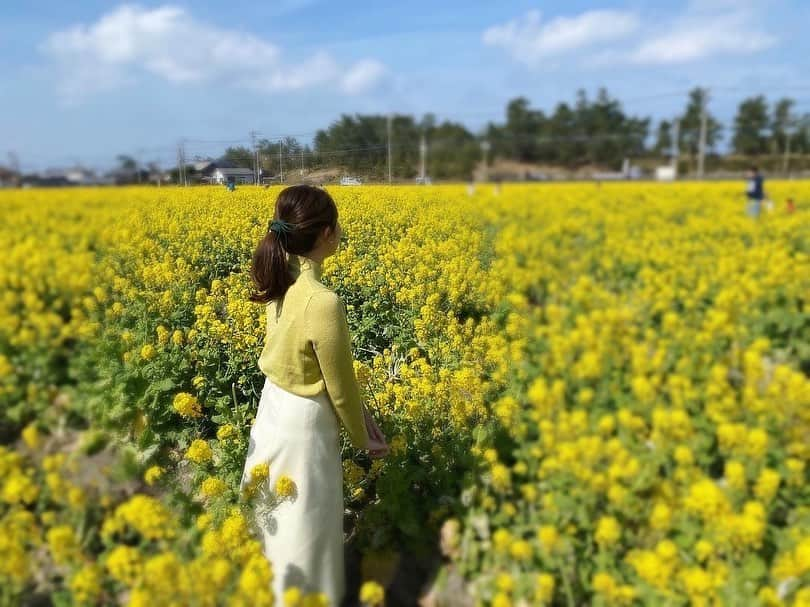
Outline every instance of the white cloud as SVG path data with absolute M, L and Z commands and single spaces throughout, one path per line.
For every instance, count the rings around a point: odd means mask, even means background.
M 135 81 L 142 71 L 176 85 L 193 83 L 214 82 L 268 92 L 292 91 L 318 85 L 332 85 L 348 94 L 368 90 L 383 73 L 382 65 L 367 58 L 345 68 L 326 52 L 321 51 L 300 62 L 282 61 L 281 48 L 269 41 L 248 33 L 206 24 L 195 19 L 183 8 L 171 6 L 148 9 L 135 5 L 122 5 L 88 25 L 79 25 L 51 34 L 41 46 L 41 50 L 56 61 L 60 69 L 61 91 L 66 97 L 75 100 L 94 92 L 115 88 Z M 358 73 L 366 75 L 360 79 L 363 87 L 345 86 L 346 79 Z M 369 68 L 371 64 L 378 64 L 376 71 Z
M 585 55 L 579 52 L 580 65 L 584 67 L 602 67 L 619 64 L 660 65 L 692 62 L 725 55 L 749 55 L 769 48 L 777 44 L 777 38 L 761 29 L 762 4 L 756 0 L 692 0 L 677 14 L 663 21 L 659 15 L 643 17 L 634 12 L 614 10 L 595 10 L 568 17 L 558 17 L 544 22 L 539 11 L 530 11 L 524 17 L 491 27 L 483 33 L 483 43 L 505 49 L 514 59 L 531 67 L 546 65 L 551 56 L 572 55 L 582 50 L 591 51 Z
M 370 59 L 366 59 L 358 62 L 344 75 L 341 81 L 341 87 L 347 94 L 357 94 L 366 91 L 372 87 L 383 78 L 387 71 L 384 65 L 378 61 Z
M 483 42 L 490 46 L 501 47 L 511 54 L 513 58 L 530 66 L 535 66 L 543 59 L 549 56 L 568 53 L 603 43 L 623 39 L 637 30 L 640 25 L 640 19 L 635 13 L 615 10 L 597 10 L 587 11 L 572 17 L 561 16 L 543 23 L 540 11 L 531 10 L 522 18 L 488 28 L 483 35 Z
M 758 30 L 754 24 L 752 13 L 746 9 L 735 9 L 721 3 L 713 2 L 711 7 L 705 5 L 689 14 L 682 16 L 663 31 L 644 40 L 627 57 L 631 63 L 644 64 L 665 64 L 684 63 L 721 55 L 742 55 L 751 54 L 768 48 L 776 44 L 777 40 L 774 36 Z M 726 8 L 721 12 L 708 12 L 709 8 L 719 7 Z

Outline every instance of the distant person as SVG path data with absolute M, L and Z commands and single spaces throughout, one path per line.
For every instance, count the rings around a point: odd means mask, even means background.
M 794 213 L 796 208 L 795 205 L 793 198 L 788 198 L 786 202 L 786 211 L 789 215 Z
M 764 191 L 764 180 L 757 167 L 752 165 L 748 170 L 748 178 L 746 190 L 747 202 L 747 211 L 748 215 L 754 218 L 758 218 L 761 212 L 762 202 L 765 196 Z

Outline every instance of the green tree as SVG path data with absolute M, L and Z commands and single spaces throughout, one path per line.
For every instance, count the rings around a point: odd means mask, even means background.
M 436 179 L 469 179 L 476 164 L 480 158 L 480 147 L 476 137 L 461 124 L 446 121 L 427 129 L 426 134 L 426 141 L 428 145 L 427 170 L 429 176 Z
M 568 104 L 561 102 L 556 107 L 548 122 L 548 126 L 540 150 L 541 160 L 547 163 L 561 163 L 565 165 L 572 165 L 584 152 L 580 149 L 581 144 L 574 139 L 577 132 L 577 116 L 575 112 Z
M 419 128 L 424 132 L 429 132 L 436 127 L 437 122 L 434 113 L 425 113 L 419 123 Z
M 649 118 L 641 119 L 627 116 L 622 109 L 620 101 L 610 96 L 606 89 L 600 87 L 595 101 L 586 105 L 584 116 L 580 119 L 585 125 L 585 132 L 588 137 L 586 147 L 588 161 L 618 168 L 621 164 L 624 157 L 641 155 L 644 151 L 644 144 L 649 128 Z
M 810 153 L 810 113 L 805 113 L 802 117 L 797 118 L 796 131 L 791 140 L 791 149 L 795 149 L 797 152 L 806 153 Z
M 121 154 L 117 156 L 119 167 L 122 171 L 134 173 L 137 169 L 138 165 L 136 160 L 132 157 L 128 155 Z
M 680 120 L 679 140 L 678 145 L 680 151 L 686 152 L 695 158 L 699 149 L 702 109 L 705 105 L 707 114 L 706 127 L 706 144 L 707 150 L 712 150 L 721 139 L 722 131 L 722 126 L 711 114 L 708 109 L 709 98 L 708 89 L 697 87 L 690 91 L 687 106 Z
M 241 168 L 253 168 L 255 156 L 252 150 L 243 146 L 237 146 L 235 147 L 228 147 L 220 159 L 220 160 L 229 164 L 234 167 Z
M 656 153 L 661 156 L 666 156 L 670 155 L 672 147 L 672 126 L 671 122 L 665 120 L 659 121 L 656 137 L 656 141 L 653 148 Z
M 387 175 L 387 151 L 388 147 L 387 126 L 387 115 L 357 115 L 352 116 L 344 114 L 328 128 L 317 132 L 314 142 L 315 161 L 324 166 L 337 166 L 354 173 L 358 173 L 374 179 L 384 179 Z M 413 117 L 408 115 L 393 115 L 391 123 L 392 139 L 391 143 L 393 176 L 400 178 L 411 178 L 416 174 L 418 159 L 418 146 L 421 132 Z
M 772 146 L 775 151 L 783 153 L 786 148 L 788 135 L 792 137 L 791 148 L 797 142 L 792 138 L 795 136 L 799 122 L 798 118 L 794 115 L 793 110 L 795 104 L 795 100 L 788 98 L 782 98 L 774 104 L 771 120 Z
M 300 170 L 302 163 L 302 151 L 304 167 L 308 170 L 314 169 L 312 158 L 312 151 L 309 146 L 304 145 L 293 137 L 286 137 L 276 140 L 262 139 L 256 144 L 263 176 L 274 175 L 278 176 L 283 168 L 283 172 Z
M 146 168 L 140 167 L 136 159 L 128 155 L 122 154 L 117 156 L 119 165 L 115 180 L 116 184 L 140 183 L 148 179 L 149 172 Z
M 739 154 L 750 155 L 759 155 L 767 152 L 769 138 L 767 132 L 770 125 L 767 102 L 764 96 L 760 95 L 745 99 L 739 104 L 734 123 L 734 132 L 732 143 L 734 151 Z
M 525 96 L 510 100 L 506 112 L 507 122 L 502 126 L 492 123 L 487 126 L 485 136 L 492 144 L 493 156 L 527 162 L 541 162 L 574 166 L 587 163 L 596 163 L 618 168 L 624 157 L 642 155 L 645 150 L 645 142 L 649 128 L 649 119 L 629 116 L 623 110 L 619 101 L 611 97 L 605 88 L 600 88 L 594 101 L 590 101 L 585 90 L 578 90 L 573 107 L 565 103 L 558 104 L 551 115 L 547 116 L 540 110 L 532 110 Z
M 510 101 L 507 106 L 506 111 L 507 118 L 504 136 L 508 142 L 509 158 L 521 162 L 536 162 L 539 157 L 539 137 L 541 136 L 546 119 L 542 111 L 538 110 L 532 110 L 529 106 L 529 100 L 524 97 L 520 97 Z

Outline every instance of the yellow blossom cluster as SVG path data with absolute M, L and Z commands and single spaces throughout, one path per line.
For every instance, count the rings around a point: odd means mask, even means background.
M 507 185 L 497 191 L 484 186 L 470 196 L 463 186 L 332 188 L 349 241 L 323 265 L 323 280 L 343 297 L 356 338 L 356 374 L 392 445 L 388 459 L 371 463 L 346 448 L 342 476 L 354 508 L 375 507 L 382 537 L 429 536 L 450 513 L 461 521 L 457 556 L 483 604 L 744 604 L 755 596 L 765 606 L 808 603 L 806 462 L 810 459 L 810 385 L 806 373 L 806 300 L 810 279 L 806 213 L 765 215 L 756 223 L 743 215 L 736 184 L 697 184 Z M 221 511 L 233 497 L 259 390 L 255 363 L 265 334 L 265 309 L 250 302 L 249 262 L 278 189 L 126 189 L 2 192 L 4 253 L 0 268 L 0 422 L 19 435 L 20 450 L 0 449 L 0 585 L 20 595 L 46 553 L 77 601 L 104 603 L 110 587 L 127 586 L 131 605 L 161 605 L 170 579 L 183 594 L 197 587 L 212 597 L 233 590 L 232 605 L 272 603 L 267 584 L 272 575 L 242 514 Z M 197 519 L 198 553 L 191 561 L 171 549 L 189 512 L 174 513 L 154 496 L 136 495 L 117 505 L 74 483 L 59 458 L 36 459 L 52 427 L 67 417 L 123 434 L 151 491 L 196 493 L 214 507 Z M 69 530 L 74 520 L 100 520 L 104 554 L 84 555 L 82 547 L 101 545 Z M 771 196 L 808 198 L 805 182 L 772 182 Z M 295 480 L 274 476 L 276 497 L 294 498 Z M 289 591 L 288 604 L 317 604 L 320 598 Z M 366 603 L 383 601 L 380 589 L 368 585 Z M 79 391 L 65 388 L 66 369 Z M 149 544 L 135 548 L 133 534 Z M 259 468 L 256 483 L 270 476 Z

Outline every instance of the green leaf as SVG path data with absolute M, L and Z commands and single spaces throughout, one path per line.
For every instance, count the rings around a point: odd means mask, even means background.
M 172 378 L 167 378 L 160 381 L 152 383 L 147 389 L 145 394 L 148 395 L 157 394 L 170 391 L 174 389 L 175 383 Z
M 744 576 L 747 580 L 757 580 L 764 577 L 767 573 L 767 569 L 762 559 L 758 556 L 754 554 L 749 554 L 743 562 L 742 569 Z

